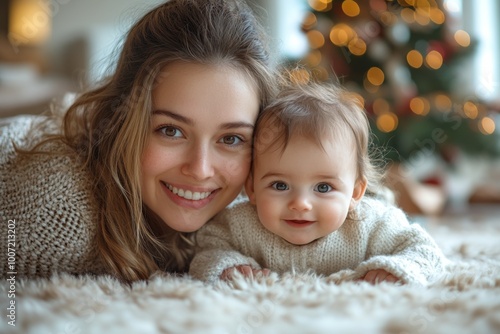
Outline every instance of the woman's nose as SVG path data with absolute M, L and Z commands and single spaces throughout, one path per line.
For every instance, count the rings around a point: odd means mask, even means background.
M 312 204 L 309 198 L 304 194 L 294 194 L 292 199 L 290 200 L 289 205 L 289 209 L 295 211 L 308 211 L 312 209 Z
M 184 164 L 182 167 L 182 172 L 186 175 L 190 176 L 197 180 L 203 180 L 214 176 L 214 167 L 213 163 L 216 158 L 214 157 L 214 153 L 210 151 L 208 145 L 197 144 L 190 149 L 187 153 L 187 156 Z

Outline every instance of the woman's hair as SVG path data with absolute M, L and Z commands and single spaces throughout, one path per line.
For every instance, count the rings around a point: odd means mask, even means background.
M 141 157 L 150 129 L 150 121 L 152 106 L 152 94 L 158 74 L 163 67 L 174 62 L 187 62 L 201 64 L 230 66 L 246 73 L 258 89 L 261 108 L 267 104 L 275 89 L 273 67 L 268 50 L 267 37 L 251 10 L 242 0 L 170 0 L 154 8 L 133 25 L 126 38 L 114 73 L 99 87 L 79 96 L 64 116 L 62 136 L 52 137 L 48 140 L 60 139 L 83 157 L 85 166 L 93 175 L 94 191 L 100 207 L 97 241 L 98 249 L 107 269 L 123 280 L 130 281 L 147 278 L 156 270 L 182 271 L 187 268 L 192 252 L 192 234 L 173 231 L 142 203 L 140 176 Z
M 259 150 L 278 149 L 285 150 L 291 138 L 298 136 L 309 139 L 316 143 L 319 147 L 323 147 L 322 142 L 325 138 L 339 141 L 349 139 L 343 143 L 351 142 L 355 145 L 357 181 L 363 178 L 367 179 L 367 195 L 379 196 L 390 201 L 387 190 L 382 184 L 383 173 L 379 165 L 375 165 L 374 151 L 370 151 L 372 135 L 368 119 L 361 103 L 352 92 L 346 90 L 336 83 L 323 83 L 315 82 L 299 83 L 285 82 L 284 86 L 277 97 L 258 117 L 255 131 L 254 156 Z M 352 149 L 346 146 L 347 150 Z

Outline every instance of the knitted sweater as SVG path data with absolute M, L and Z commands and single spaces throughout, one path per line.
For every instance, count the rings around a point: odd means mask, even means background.
M 433 239 L 418 225 L 409 223 L 406 216 L 400 209 L 386 205 L 376 199 L 364 198 L 357 208 L 357 215 L 361 220 L 347 221 L 336 231 L 329 235 L 302 246 L 293 245 L 265 229 L 260 223 L 254 206 L 247 202 L 238 203 L 220 213 L 197 233 L 197 252 L 190 266 L 190 274 L 195 278 L 212 283 L 216 281 L 225 269 L 240 265 L 250 265 L 255 269 L 266 268 L 278 273 L 294 271 L 301 272 L 312 270 L 321 275 L 329 275 L 347 269 L 351 269 L 347 277 L 351 279 L 362 278 L 369 270 L 383 269 L 399 278 L 405 283 L 416 283 L 425 285 L 442 273 L 447 261 Z
M 0 219 L 0 248 L 5 255 L 9 249 L 10 255 L 15 254 L 15 262 L 12 257 L 6 258 L 0 263 L 0 277 L 6 277 L 15 273 L 20 277 L 48 276 L 55 272 L 83 273 L 94 272 L 102 272 L 102 266 L 98 260 L 95 240 L 97 224 L 97 207 L 91 189 L 90 176 L 80 168 L 82 163 L 78 157 L 67 153 L 52 155 L 39 154 L 35 155 L 20 155 L 15 152 L 13 142 L 20 148 L 25 148 L 34 144 L 41 134 L 31 129 L 31 125 L 39 120 L 39 116 L 20 116 L 0 121 Z M 64 150 L 63 144 L 52 143 L 49 147 L 52 152 Z

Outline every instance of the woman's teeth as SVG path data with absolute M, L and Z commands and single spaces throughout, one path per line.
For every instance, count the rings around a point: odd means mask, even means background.
M 189 200 L 199 200 L 207 198 L 211 193 L 212 192 L 193 192 L 189 190 L 187 190 L 179 189 L 170 185 L 167 185 L 168 189 L 178 196 Z

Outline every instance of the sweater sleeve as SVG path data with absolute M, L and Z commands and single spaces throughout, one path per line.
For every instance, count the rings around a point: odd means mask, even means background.
M 260 265 L 251 257 L 243 255 L 240 251 L 238 234 L 245 234 L 245 229 L 244 225 L 250 225 L 247 219 L 239 214 L 240 204 L 235 207 L 226 209 L 209 222 L 196 233 L 196 253 L 191 263 L 189 272 L 192 277 L 209 283 L 213 283 L 219 279 L 224 270 L 241 265 L 248 265 L 255 269 L 261 269 Z
M 444 272 L 447 260 L 440 249 L 430 235 L 418 224 L 410 224 L 405 214 L 400 209 L 391 206 L 377 209 L 367 215 L 369 221 L 363 222 L 369 230 L 366 259 L 355 269 L 357 277 L 362 277 L 370 270 L 382 269 L 396 276 L 404 283 L 415 283 L 423 285 L 427 285 L 436 279 Z
M 90 177 L 86 171 L 81 168 L 81 160 L 74 154 L 70 154 L 62 145 L 55 142 L 47 146 L 53 154 L 20 155 L 14 149 L 13 144 L 22 148 L 30 147 L 29 143 L 36 135 L 31 127 L 34 117 L 19 117 L 3 123 L 0 129 L 0 149 L 2 153 L 0 160 L 0 230 L 3 236 L 12 235 L 7 245 L 7 238 L 2 238 L 0 244 L 2 249 L 10 248 L 15 256 L 8 261 L 3 261 L 0 267 L 0 275 L 4 276 L 13 271 L 20 277 L 47 277 L 56 272 L 65 272 L 77 274 L 86 273 L 98 273 L 103 271 L 101 263 L 98 259 L 95 238 L 97 228 L 96 207 L 90 184 Z

